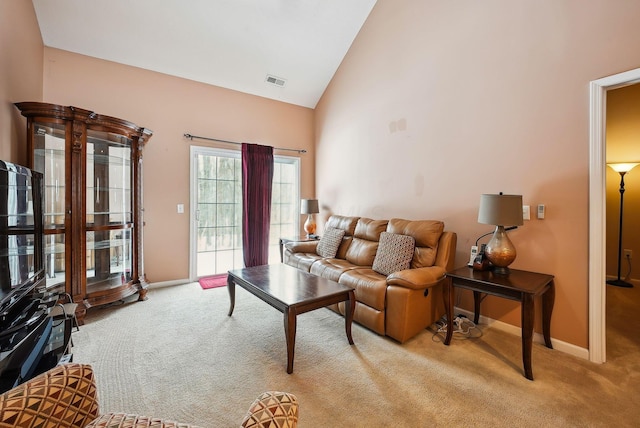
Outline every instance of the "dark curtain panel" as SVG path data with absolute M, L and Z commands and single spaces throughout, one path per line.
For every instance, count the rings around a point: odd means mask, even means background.
M 268 264 L 268 255 L 270 220 L 273 173 L 274 169 L 273 154 L 273 147 L 242 143 L 242 175 L 243 197 L 243 218 L 242 223 L 243 255 L 245 267 L 249 267 Z

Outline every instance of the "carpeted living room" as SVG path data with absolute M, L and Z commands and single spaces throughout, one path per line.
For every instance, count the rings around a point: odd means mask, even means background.
M 559 426 L 578 427 L 635 426 L 639 413 L 637 404 L 640 343 L 636 334 L 639 322 L 624 315 L 639 309 L 639 288 L 616 289 L 610 294 L 612 307 L 624 308 L 624 312 L 610 311 L 608 334 L 609 361 L 600 365 L 534 344 L 534 382 L 522 376 L 520 337 L 481 324 L 470 335 L 456 334 L 449 348 L 442 343 L 444 336 L 429 328 L 403 345 L 353 324 L 354 346 L 349 345 L 343 334 L 344 319 L 328 308 L 301 315 L 298 324 L 295 371 L 290 375 L 285 374 L 286 353 L 281 314 L 243 290 L 238 290 L 234 316 L 228 317 L 229 296 L 226 287 L 203 290 L 198 283 L 150 289 L 148 301 L 92 311 L 78 333 L 74 333 L 74 359 L 94 366 L 103 411 L 148 414 L 207 427 L 238 426 L 249 404 L 260 392 L 272 389 L 293 392 L 299 400 L 299 426 L 320 427 L 434 426 L 521 427 Z M 121 334 L 121 324 L 136 325 Z
M 38 172 L 42 172 L 44 216 L 18 228 L 0 223 L 0 251 L 0 346 L 0 382 L 15 395 L 0 395 L 0 426 L 93 426 L 127 426 L 121 411 L 151 426 L 238 426 L 255 411 L 279 413 L 277 426 L 371 426 L 635 426 L 640 414 L 638 376 L 640 348 L 635 314 L 640 308 L 640 230 L 633 223 L 640 213 L 640 84 L 640 3 L 616 1 L 524 0 L 518 2 L 417 0 L 201 1 L 185 4 L 176 0 L 22 0 L 0 2 L 0 75 L 0 166 L 33 174 L 32 194 L 16 206 L 38 215 Z M 67 354 L 48 351 L 19 361 L 31 364 L 27 378 L 46 364 L 85 394 L 81 417 L 58 411 L 45 425 L 45 410 L 20 404 L 30 380 L 18 376 L 12 335 L 25 313 L 15 314 L 27 299 L 48 331 L 32 341 L 47 350 L 56 331 L 64 337 Z M 483 218 L 483 197 L 517 197 L 517 222 Z M 245 147 L 272 154 L 273 177 L 252 183 L 245 177 L 265 172 L 260 164 L 245 165 Z M 249 200 L 267 182 L 274 185 L 270 203 Z M 59 378 L 37 378 L 37 391 L 58 387 Z M 503 269 L 493 252 L 497 241 L 509 255 Z M 394 261 L 377 260 L 379 248 L 394 252 Z M 0 218 L 14 205 L 1 201 Z M 14 253 L 2 250 L 16 242 L 22 247 Z M 487 257 L 473 260 L 484 243 Z

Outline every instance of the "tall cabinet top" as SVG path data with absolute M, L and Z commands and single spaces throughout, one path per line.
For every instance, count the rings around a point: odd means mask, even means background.
M 54 104 L 38 102 L 21 102 L 15 104 L 24 117 L 36 117 L 40 116 L 56 118 L 64 120 L 73 120 L 82 121 L 93 128 L 100 127 L 108 128 L 112 130 L 123 134 L 129 137 L 138 137 L 140 142 L 144 144 L 154 133 L 149 128 L 140 127 L 133 123 L 128 121 L 110 116 L 99 114 L 93 111 L 72 106 L 63 106 Z

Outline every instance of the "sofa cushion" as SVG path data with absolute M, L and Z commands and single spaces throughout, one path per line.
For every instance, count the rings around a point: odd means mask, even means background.
M 0 395 L 0 427 L 29 427 L 40 426 L 66 428 L 85 426 L 98 416 L 97 388 L 94 373 L 90 365 L 72 363 L 59 365 L 48 371 Z
M 444 229 L 444 222 L 433 220 L 407 220 L 394 218 L 390 220 L 387 228 L 387 232 L 411 236 L 415 239 L 415 247 L 414 256 L 411 263 L 411 268 L 429 267 L 434 265 L 435 260 L 438 248 L 438 243 Z
M 388 220 L 374 220 L 366 218 L 360 218 L 357 223 L 353 239 L 347 251 L 345 258 L 352 263 L 359 266 L 371 267 L 377 251 L 380 234 L 387 229 Z
M 275 391 L 267 391 L 259 396 L 251 405 L 247 414 L 241 424 L 241 428 L 292 428 L 297 425 L 298 417 L 298 401 L 296 396 L 290 393 Z
M 352 217 L 336 215 L 331 215 L 328 219 L 325 225 L 325 228 L 331 227 L 344 230 L 347 236 L 352 236 L 354 235 L 357 223 L 360 218 L 358 217 Z
M 344 259 L 334 258 L 324 258 L 316 261 L 311 265 L 309 272 L 315 275 L 337 282 L 342 274 L 348 270 L 360 267 L 355 265 Z
M 345 234 L 345 230 L 329 227 L 325 229 L 324 233 L 317 246 L 316 252 L 319 255 L 326 258 L 334 258 L 336 255 L 339 247 Z
M 385 276 L 378 273 L 369 268 L 356 268 L 344 272 L 340 277 L 338 282 L 354 289 L 355 296 L 357 301 L 378 311 L 384 312 L 386 303 L 386 291 L 387 285 Z
M 411 261 L 414 255 L 415 239 L 411 236 L 382 232 L 380 236 L 380 240 L 377 252 L 373 264 L 372 269 L 380 274 L 387 275 L 402 270 L 409 269 Z
M 359 217 L 352 217 L 336 215 L 331 215 L 328 219 L 325 225 L 325 229 L 331 227 L 344 230 L 345 231 L 345 235 L 338 249 L 338 251 L 335 257 L 342 259 L 346 259 L 346 253 L 352 241 L 355 230 Z

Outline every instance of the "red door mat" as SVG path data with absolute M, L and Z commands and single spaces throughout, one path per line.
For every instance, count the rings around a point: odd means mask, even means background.
M 227 285 L 227 274 L 221 274 L 217 275 L 210 276 L 199 278 L 199 283 L 203 289 L 208 289 L 220 287 L 223 287 Z

